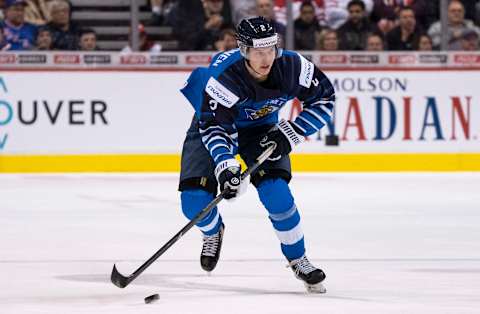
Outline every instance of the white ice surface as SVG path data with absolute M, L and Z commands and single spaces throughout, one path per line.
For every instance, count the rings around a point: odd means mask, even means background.
M 131 175 L 0 175 L 0 273 L 3 279 L 0 290 L 0 314 L 54 313 L 207 313 L 211 314 L 248 313 L 423 313 L 480 313 L 480 173 L 383 174 L 334 174 L 296 175 L 291 185 L 301 214 L 309 258 L 327 274 L 325 295 L 307 295 L 303 286 L 287 268 L 271 225 L 253 187 L 237 202 L 220 204 L 226 227 L 222 257 L 214 273 L 209 277 L 201 270 L 198 259 L 201 243 L 199 230 L 193 230 L 188 233 L 128 287 L 120 289 L 110 284 L 109 277 L 114 261 L 122 273 L 130 274 L 187 223 L 180 210 L 176 175 Z M 143 298 L 154 293 L 161 294 L 158 302 L 146 305 Z

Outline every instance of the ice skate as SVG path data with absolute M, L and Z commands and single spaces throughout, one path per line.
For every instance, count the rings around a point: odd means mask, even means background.
M 223 237 L 224 230 L 225 229 L 223 222 L 218 232 L 212 235 L 204 235 L 203 240 L 203 246 L 200 259 L 202 269 L 208 272 L 213 271 L 219 259 Z
M 295 277 L 303 281 L 306 288 L 309 293 L 326 293 L 326 289 L 323 285 L 322 282 L 326 277 L 325 273 L 321 270 L 312 265 L 304 254 L 301 258 L 289 261 L 289 266 L 295 274 Z

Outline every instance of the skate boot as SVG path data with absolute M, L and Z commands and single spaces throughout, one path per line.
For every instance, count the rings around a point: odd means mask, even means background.
M 289 261 L 289 266 L 292 270 L 297 278 L 303 281 L 306 288 L 308 292 L 313 293 L 325 293 L 326 291 L 325 287 L 323 286 L 322 282 L 326 277 L 325 273 L 321 270 L 312 265 L 304 254 L 301 258 Z
M 200 259 L 202 269 L 210 273 L 215 268 L 217 263 L 219 259 L 223 237 L 224 229 L 224 224 L 222 223 L 217 233 L 212 235 L 203 235 L 203 246 Z

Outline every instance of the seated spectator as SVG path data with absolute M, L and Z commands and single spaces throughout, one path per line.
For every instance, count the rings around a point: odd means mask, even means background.
M 338 51 L 339 46 L 339 42 L 337 34 L 335 30 L 329 29 L 327 29 L 320 32 L 317 32 L 317 47 L 316 45 L 317 50 L 330 51 Z
M 386 38 L 387 46 L 388 50 L 402 50 L 400 51 L 409 50 L 417 50 L 420 37 L 423 32 L 417 24 L 416 21 L 415 14 L 412 8 L 408 7 L 402 7 L 399 12 L 399 25 L 393 29 L 387 34 Z
M 264 18 L 272 23 L 276 31 L 280 36 L 282 41 L 286 40 L 285 39 L 286 33 L 286 27 L 285 25 L 278 22 L 275 17 L 274 6 L 273 0 L 257 0 L 256 5 L 256 15 L 264 17 Z
M 322 27 L 326 26 L 325 9 L 324 4 L 324 0 L 292 0 L 292 15 L 294 20 L 300 16 L 300 9 L 303 3 L 306 1 L 310 2 L 313 5 L 315 13 L 315 16 L 317 20 Z M 276 21 L 286 26 L 287 20 L 287 0 L 274 0 L 274 9 Z
M 461 40 L 461 47 L 463 51 L 478 51 L 479 49 L 479 34 L 473 30 L 471 29 L 466 29 L 462 35 Z
M 315 33 L 322 30 L 315 15 L 315 9 L 311 1 L 304 1 L 301 6 L 299 18 L 295 20 L 294 25 L 295 50 L 315 50 Z
M 372 33 L 367 36 L 367 41 L 366 50 L 369 51 L 384 51 L 384 42 L 382 37 L 378 34 L 376 34 Z
M 36 36 L 37 36 L 37 27 L 24 21 L 25 4 L 26 6 L 25 0 L 7 0 L 6 4 L 5 21 L 3 22 L 4 34 L 6 41 L 11 45 L 9 50 L 30 50 L 34 48 Z
M 204 4 L 199 0 L 183 0 L 178 2 L 176 6 L 172 9 L 171 16 L 173 16 L 172 23 L 174 34 L 179 42 L 179 50 L 215 50 L 214 43 L 219 37 L 221 30 L 228 28 L 233 28 L 231 21 L 230 5 L 228 0 L 204 0 Z
M 417 19 L 417 22 L 420 27 L 427 27 L 426 13 L 427 11 L 427 2 L 437 2 L 439 1 L 425 0 L 374 0 L 373 10 L 370 17 L 371 17 L 372 22 L 377 23 L 381 21 L 384 23 L 387 21 L 394 21 L 399 14 L 401 8 L 407 6 L 412 8 Z
M 432 39 L 426 34 L 424 34 L 420 36 L 418 48 L 419 51 L 432 51 L 433 49 Z
M 51 21 L 47 25 L 52 35 L 53 39 L 53 48 L 60 50 L 78 50 L 79 27 L 70 20 L 70 7 L 69 3 L 63 0 L 54 0 L 50 2 L 50 9 Z
M 218 52 L 219 51 L 227 51 L 238 48 L 237 47 L 237 43 L 236 34 L 235 30 L 231 29 L 225 29 L 221 32 L 219 40 L 215 42 L 215 46 Z
M 25 16 L 25 20 L 30 23 L 36 25 L 43 25 L 47 23 L 50 19 L 50 12 L 48 6 L 48 0 L 26 0 Z
M 472 30 L 479 34 L 480 34 L 480 29 L 470 20 L 465 20 L 465 12 L 464 7 L 462 3 L 458 1 L 452 1 L 448 7 L 448 27 L 446 31 L 448 35 L 448 50 L 462 50 L 461 44 L 462 34 L 467 30 Z M 441 34 L 446 30 L 442 30 L 441 22 L 439 21 L 431 25 L 430 30 L 429 28 L 428 33 L 432 39 L 434 48 L 439 49 L 441 44 Z
M 348 7 L 349 0 L 323 0 L 325 9 L 326 20 L 326 24 L 329 28 L 333 29 L 337 29 L 347 21 L 348 17 L 348 10 L 347 5 Z M 368 16 L 373 8 L 373 0 L 363 0 L 366 10 Z
M 92 29 L 84 29 L 80 31 L 79 40 L 79 46 L 80 50 L 85 51 L 92 51 L 99 50 L 97 46 L 97 36 L 96 32 Z
M 369 33 L 376 31 L 376 30 L 365 15 L 365 3 L 361 0 L 352 0 L 347 4 L 349 15 L 348 19 L 337 31 L 339 39 L 339 50 L 365 50 L 368 32 Z
M 36 42 L 36 50 L 53 50 L 53 39 L 51 34 L 48 28 L 46 27 L 40 27 L 38 31 Z

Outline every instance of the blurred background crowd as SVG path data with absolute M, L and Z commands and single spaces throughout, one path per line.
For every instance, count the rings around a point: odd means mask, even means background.
M 447 9 L 446 30 L 440 20 L 440 0 L 293 0 L 292 11 L 292 22 L 288 24 L 286 0 L 135 0 L 136 9 L 132 10 L 132 0 L 0 0 L 0 50 L 77 50 L 90 51 L 95 50 L 130 51 L 134 50 L 155 52 L 164 51 L 221 51 L 236 48 L 235 25 L 245 16 L 260 15 L 272 21 L 284 42 L 288 26 L 293 27 L 293 48 L 297 50 L 352 51 L 427 51 L 440 49 L 442 34 L 447 33 L 447 50 L 479 51 L 480 25 L 480 0 L 450 0 Z M 139 21 L 135 36 L 138 40 L 137 49 L 132 49 L 132 14 L 136 14 L 135 19 Z

